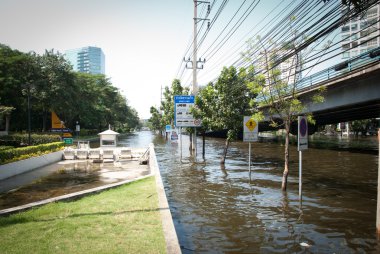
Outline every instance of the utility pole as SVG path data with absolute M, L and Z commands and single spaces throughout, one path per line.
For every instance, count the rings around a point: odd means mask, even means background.
M 201 60 L 201 59 L 197 60 L 197 51 L 198 47 L 197 42 L 197 23 L 201 21 L 209 20 L 210 19 L 198 18 L 197 15 L 197 8 L 199 4 L 208 4 L 208 8 L 207 13 L 208 15 L 210 11 L 210 6 L 208 1 L 203 1 L 193 0 L 194 4 L 194 19 L 193 17 L 194 22 L 193 31 L 193 57 L 192 61 L 188 60 L 183 59 L 186 64 L 186 69 L 190 69 L 187 65 L 190 61 L 192 64 L 193 76 L 192 91 L 192 95 L 196 96 L 198 91 L 197 80 L 197 69 L 203 69 L 203 65 L 200 67 L 198 67 L 198 63 L 205 63 L 206 61 L 205 59 Z M 196 128 L 194 128 L 194 136 L 192 140 L 193 146 L 192 144 L 192 149 L 195 150 L 195 159 L 197 154 L 196 149 Z

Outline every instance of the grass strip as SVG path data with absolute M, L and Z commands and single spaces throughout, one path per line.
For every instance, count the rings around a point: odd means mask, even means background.
M 166 249 L 159 210 L 154 176 L 135 182 L 72 202 L 58 202 L 7 217 L 0 218 L 0 245 L 1 253 L 165 253 Z

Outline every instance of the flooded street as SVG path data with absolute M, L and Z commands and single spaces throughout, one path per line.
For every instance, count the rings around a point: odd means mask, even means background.
M 180 142 L 173 143 L 149 132 L 138 132 L 130 135 L 120 141 L 121 145 L 135 147 L 147 147 L 152 141 L 155 145 L 158 162 L 179 240 L 183 253 L 380 253 L 380 247 L 376 239 L 375 228 L 376 212 L 378 155 L 372 151 L 376 148 L 376 137 L 371 137 L 355 141 L 363 147 L 370 143 L 370 152 L 350 151 L 348 140 L 342 140 L 343 144 L 335 150 L 311 148 L 303 152 L 303 201 L 301 207 L 298 198 L 298 153 L 295 146 L 291 147 L 288 190 L 285 194 L 281 190 L 281 180 L 283 168 L 283 146 L 278 143 L 261 142 L 252 144 L 253 157 L 252 174 L 248 173 L 248 143 L 234 142 L 230 146 L 225 166 L 219 164 L 220 157 L 224 144 L 223 139 L 206 138 L 206 160 L 201 159 L 201 138 L 198 139 L 198 162 L 194 163 L 188 149 L 189 136 L 183 136 L 183 160 L 180 162 Z M 2 193 L 1 197 L 19 195 L 27 199 L 37 195 L 50 195 L 55 192 L 63 193 L 80 187 L 97 185 L 102 180 L 99 169 L 83 164 L 64 170 L 51 166 L 29 173 L 35 174 L 33 183 L 25 182 L 23 187 L 1 185 L 0 189 L 12 189 L 11 193 Z M 90 175 L 90 171 L 98 172 Z M 321 147 L 320 140 L 317 147 Z
M 175 225 L 183 253 L 376 253 L 380 252 L 375 233 L 377 182 L 377 156 L 372 154 L 320 149 L 310 149 L 303 152 L 303 202 L 301 208 L 298 199 L 298 154 L 295 146 L 291 146 L 290 169 L 287 192 L 283 194 L 280 188 L 283 168 L 283 145 L 270 143 L 253 143 L 253 165 L 251 177 L 248 172 L 248 143 L 232 142 L 224 168 L 220 166 L 219 161 L 224 143 L 221 139 L 206 139 L 206 160 L 196 164 L 188 162 L 188 136 L 183 141 L 184 164 L 179 161 L 179 145 L 165 141 L 157 137 L 154 141 L 162 176 L 167 193 Z M 198 144 L 200 149 L 200 138 Z

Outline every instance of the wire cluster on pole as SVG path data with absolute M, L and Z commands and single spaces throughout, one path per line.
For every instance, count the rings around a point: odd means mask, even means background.
M 301 75 L 310 74 L 312 70 L 350 50 L 378 37 L 378 29 L 372 29 L 368 34 L 368 39 L 352 39 L 349 49 L 342 49 L 344 38 L 339 37 L 340 28 L 352 19 L 363 17 L 367 10 L 378 4 L 379 0 L 368 0 L 361 9 L 348 8 L 339 1 L 326 1 L 304 0 L 293 1 L 287 0 L 281 1 L 265 13 L 260 9 L 266 1 L 255 0 L 251 1 L 242 0 L 238 3 L 231 4 L 228 0 L 215 0 L 208 6 L 202 9 L 201 27 L 193 32 L 200 38 L 197 44 L 191 43 L 181 58 L 181 62 L 176 75 L 185 85 L 189 85 L 192 75 L 186 69 L 195 67 L 195 71 L 204 67 L 199 65 L 207 59 L 208 66 L 198 77 L 202 84 L 215 81 L 224 66 L 233 66 L 237 68 L 253 66 L 260 67 L 260 54 L 262 54 L 262 44 L 268 50 L 275 50 L 279 52 L 273 68 L 278 68 L 279 64 L 290 59 L 296 55 L 302 58 L 302 66 L 297 72 Z M 195 61 L 188 56 L 191 46 L 193 46 L 193 52 L 200 55 L 201 59 Z M 253 24 L 251 17 L 260 15 L 264 17 L 258 22 Z M 361 35 L 368 27 L 361 27 L 356 34 Z M 256 68 L 256 72 L 264 72 L 264 69 Z M 379 19 L 374 21 L 378 28 Z M 228 10 L 231 16 L 227 16 L 226 10 Z

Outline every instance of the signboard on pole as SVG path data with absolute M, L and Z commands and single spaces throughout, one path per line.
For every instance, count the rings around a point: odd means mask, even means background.
M 166 125 L 166 132 L 171 132 L 171 125 Z
M 176 130 L 174 130 L 176 129 L 172 130 L 171 135 L 170 134 L 171 141 L 177 141 L 178 139 L 178 135 Z
M 254 142 L 258 141 L 258 122 L 257 122 L 250 117 L 252 116 L 244 116 L 243 127 L 243 141 L 246 142 Z
M 308 149 L 308 132 L 307 117 L 305 116 L 298 116 L 298 151 L 300 151 Z
M 72 145 L 73 143 L 73 138 L 63 138 L 64 143 L 67 145 Z
M 190 111 L 193 106 L 194 106 L 195 98 L 193 95 L 177 95 L 179 96 L 174 96 L 174 101 L 175 105 L 174 110 L 174 118 L 175 126 L 178 127 L 199 127 L 201 126 L 201 122 L 199 119 L 195 119 Z

